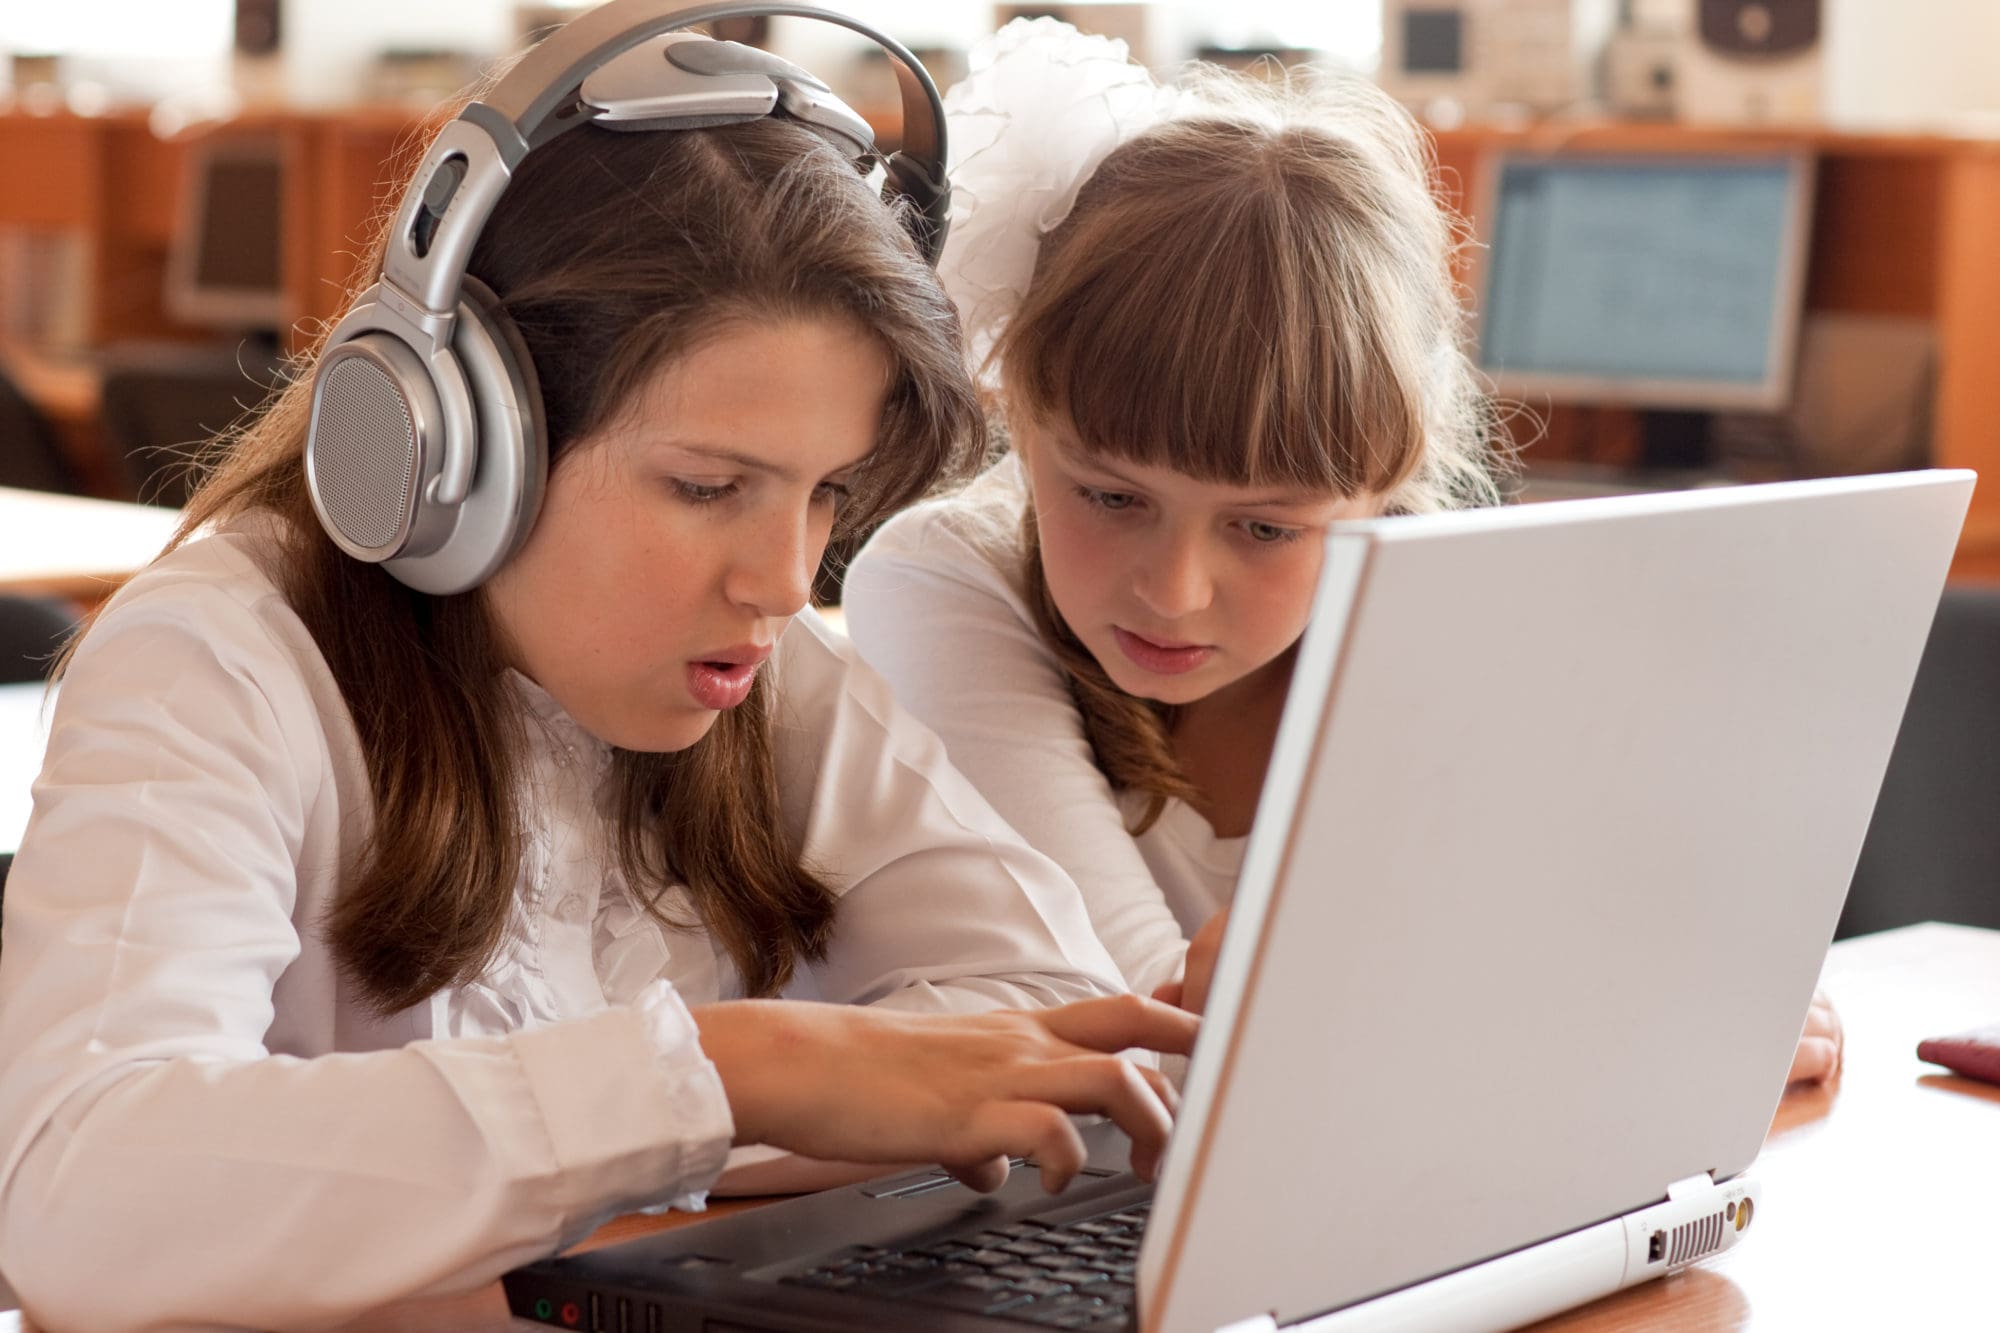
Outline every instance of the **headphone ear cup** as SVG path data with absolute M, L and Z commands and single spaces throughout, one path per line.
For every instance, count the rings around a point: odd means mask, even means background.
M 312 503 L 330 537 L 348 554 L 365 561 L 381 561 L 409 548 L 429 549 L 443 533 L 419 528 L 418 496 L 436 474 L 444 447 L 445 424 L 431 370 L 408 344 L 389 332 L 368 328 L 337 343 L 325 354 L 316 372 L 304 464 Z
M 398 580 L 421 591 L 442 595 L 467 591 L 482 584 L 521 546 L 538 515 L 548 472 L 548 444 L 539 382 L 525 342 L 493 292 L 470 275 L 463 280 L 451 349 L 463 372 L 474 404 L 476 463 L 471 488 L 465 501 L 450 512 L 450 534 L 430 553 L 387 560 L 384 567 Z M 437 507 L 420 498 L 419 509 Z

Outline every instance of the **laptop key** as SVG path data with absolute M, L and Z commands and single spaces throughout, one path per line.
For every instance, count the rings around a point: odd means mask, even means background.
M 990 1273 L 1001 1278 L 1029 1280 L 1046 1278 L 1049 1274 L 1048 1270 L 1031 1266 L 1025 1263 L 1016 1263 L 1005 1266 L 991 1269 Z
M 942 1244 L 940 1245 L 909 1251 L 910 1254 L 929 1257 L 944 1262 L 964 1260 L 978 1251 L 977 1247 L 957 1244 Z
M 972 1289 L 999 1293 L 1011 1290 L 1011 1282 L 985 1274 L 976 1274 L 961 1278 L 957 1284 Z
M 934 1270 L 926 1272 L 914 1272 L 898 1275 L 890 1275 L 862 1280 L 856 1291 L 891 1297 L 912 1297 L 917 1293 L 952 1280 L 949 1275 Z
M 1076 1287 L 1084 1287 L 1107 1282 L 1104 1275 L 1088 1269 L 1072 1268 L 1060 1270 L 1042 1270 L 1038 1275 Z
M 1018 1262 L 1018 1256 L 994 1249 L 978 1249 L 970 1252 L 964 1256 L 964 1261 L 987 1268 L 997 1268 Z
M 970 1284 L 970 1279 L 963 1279 L 913 1294 L 910 1299 L 916 1302 L 975 1313 L 992 1314 L 1002 1313 L 1031 1301 L 1029 1296 L 1008 1290 L 990 1290 Z

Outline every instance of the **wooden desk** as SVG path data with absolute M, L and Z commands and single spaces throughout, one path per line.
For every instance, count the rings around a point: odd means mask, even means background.
M 1655 1281 L 1535 1326 L 1542 1333 L 1624 1333 L 1635 1330 L 1959 1329 L 1990 1326 L 1994 1237 L 2000 1233 L 1989 1198 L 2000 1148 L 2000 1088 L 1953 1077 L 1915 1058 L 1918 1040 L 2000 1020 L 2000 932 L 1922 925 L 1837 943 L 1826 961 L 1826 981 L 1848 1032 L 1846 1067 L 1833 1086 L 1786 1094 L 1755 1168 L 1765 1185 L 1757 1236 L 1677 1278 Z M 497 1282 L 465 1297 L 406 1303 L 375 1312 L 347 1327 L 390 1333 L 517 1333 L 545 1326 L 512 1319 Z M 616 1218 L 585 1244 L 593 1247 L 700 1221 L 678 1216 Z M 0 1317 L 0 1333 L 21 1333 L 30 1326 L 12 1312 Z M 718 1204 L 718 1214 L 757 1206 L 758 1200 Z
M 0 592 L 58 595 L 92 604 L 108 598 L 123 581 L 157 556 L 181 520 L 178 510 L 6 488 L 0 488 Z
M 1674 1279 L 1652 1282 L 1535 1326 L 1542 1333 L 1625 1333 L 1630 1330 L 1739 1330 L 1934 1329 L 1990 1326 L 1992 1250 L 1999 1227 L 1988 1199 L 2000 1157 L 2000 1089 L 1951 1076 L 1914 1058 L 1917 1040 L 2000 1020 L 2000 932 L 1927 924 L 1836 943 L 1824 976 L 1849 1033 L 1845 1069 L 1829 1088 L 1793 1091 L 1782 1101 L 1756 1170 L 1765 1186 L 1756 1234 L 1739 1247 Z M 385 1333 L 515 1333 L 544 1326 L 511 1319 L 497 1283 L 460 1298 L 400 1304 L 349 1325 Z M 662 1219 L 633 1216 L 610 1222 L 586 1243 L 594 1247 L 701 1220 L 680 1215 Z M 17 1314 L 0 1315 L 0 1333 L 19 1333 L 26 1327 Z M 719 1204 L 717 1214 L 757 1206 L 758 1200 Z
M 1535 1326 L 1544 1333 L 1622 1333 L 1627 1330 L 1741 1330 L 1927 1329 L 1978 1326 L 1993 1304 L 1989 1267 L 2000 1228 L 1988 1198 L 2000 1164 L 2000 1088 L 1959 1079 L 1915 1059 L 1919 1039 L 2000 1020 L 2000 932 L 1926 924 L 1845 941 L 1832 948 L 1824 977 L 1848 1031 L 1845 1069 L 1832 1087 L 1788 1093 L 1754 1170 L 1765 1185 L 1756 1234 L 1739 1247 L 1676 1278 L 1647 1284 Z M 350 1326 L 393 1333 L 448 1328 L 469 1333 L 511 1333 L 545 1326 L 511 1319 L 497 1283 L 465 1298 L 401 1304 Z M 628 1216 L 606 1225 L 587 1244 L 595 1246 L 701 1220 L 680 1215 L 662 1219 Z M 735 1212 L 758 1201 L 722 1204 Z

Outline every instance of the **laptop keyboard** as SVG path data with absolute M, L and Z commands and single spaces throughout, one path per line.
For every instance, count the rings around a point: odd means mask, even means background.
M 855 1245 L 809 1271 L 780 1279 L 790 1284 L 879 1296 L 1060 1329 L 1093 1329 L 1126 1326 L 1133 1313 L 1136 1262 L 1149 1207 L 1147 1203 L 1055 1226 L 1026 1220 L 905 1250 Z

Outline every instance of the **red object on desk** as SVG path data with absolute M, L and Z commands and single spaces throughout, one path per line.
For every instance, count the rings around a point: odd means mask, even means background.
M 1945 1066 L 1963 1075 L 2000 1085 L 2000 1024 L 1946 1037 L 1929 1039 L 1918 1044 L 1917 1053 L 1920 1059 Z

